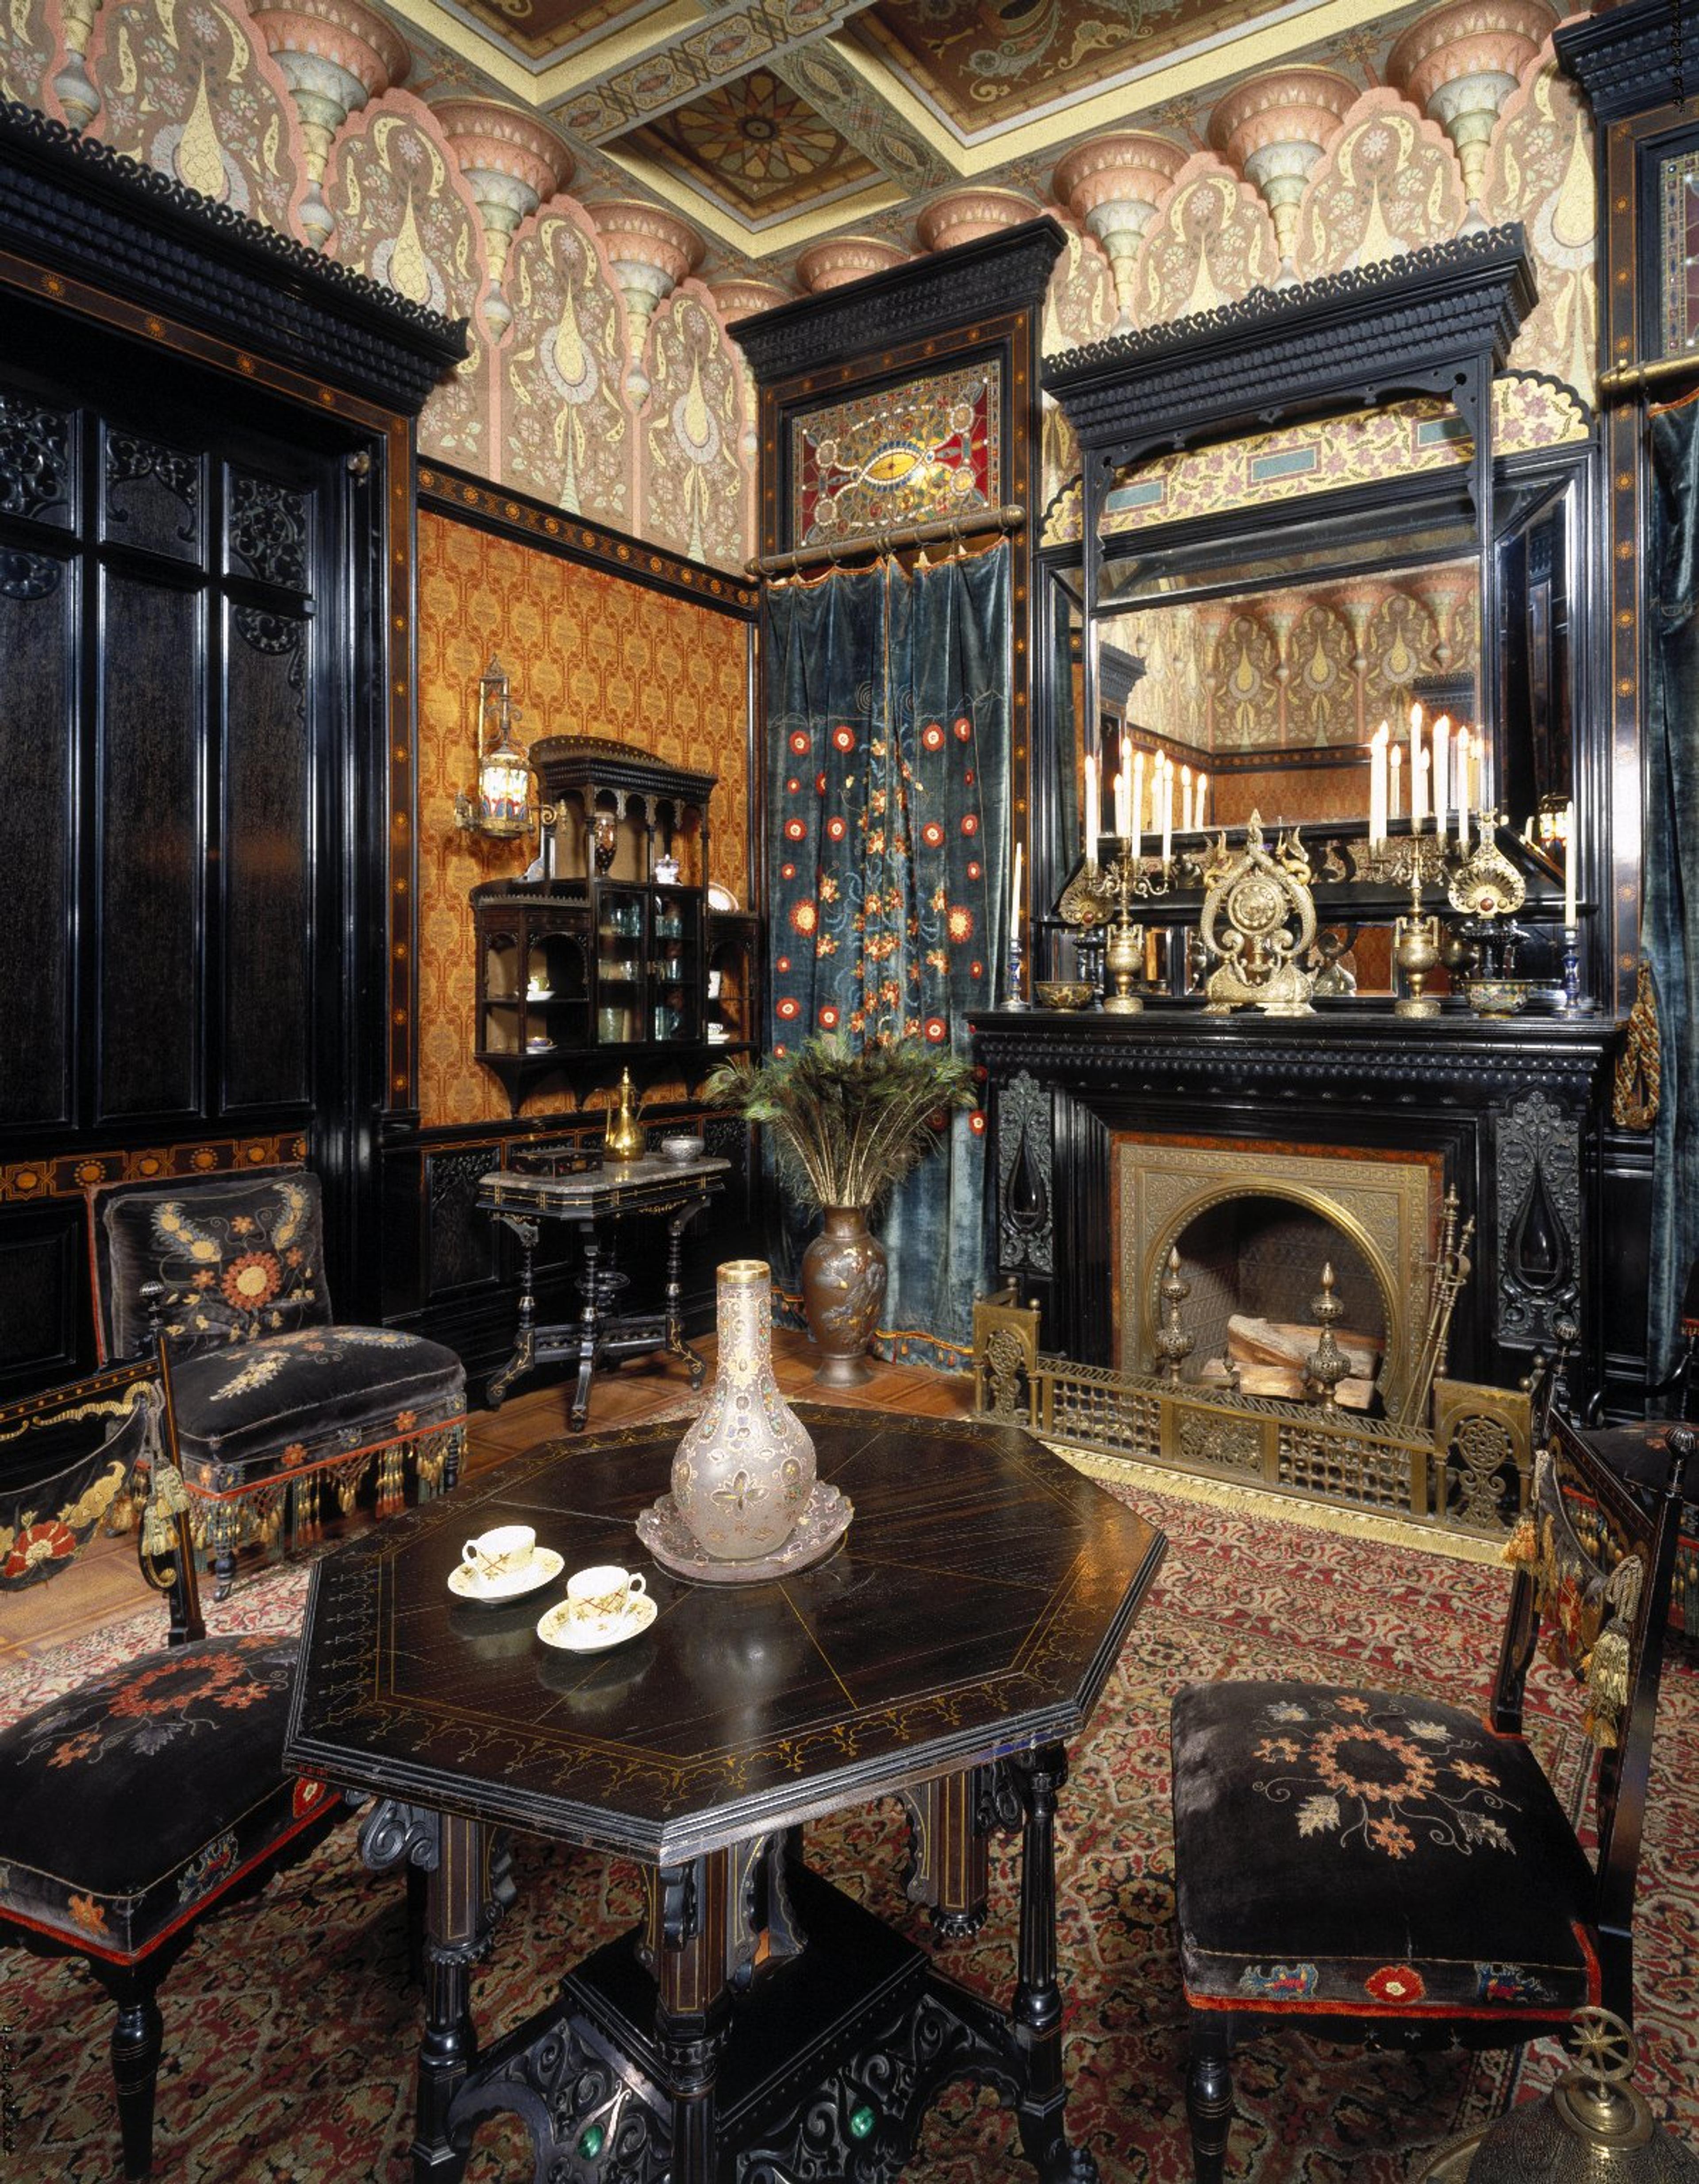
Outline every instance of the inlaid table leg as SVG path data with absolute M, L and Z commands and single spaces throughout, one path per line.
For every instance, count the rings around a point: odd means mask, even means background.
M 649 1947 L 657 1981 L 656 2041 L 672 2111 L 671 2184 L 714 2184 L 718 2174 L 716 2086 L 729 2014 L 727 1922 L 731 1909 L 730 1853 L 720 1850 L 678 1866 L 660 1868 L 651 1879 Z
M 1095 2160 L 1086 2150 L 1069 2147 L 1064 2134 L 1066 2095 L 1061 2038 L 1062 2002 L 1056 1967 L 1054 1821 L 1058 1792 L 1067 1780 L 1067 1754 L 1060 1745 L 1049 1745 L 1011 1758 L 1008 1763 L 1025 1811 L 1022 1841 L 1017 1981 L 1011 2011 L 1017 2041 L 1025 2059 L 1025 2085 L 1017 2107 L 1022 2146 L 1045 2184 L 1094 2184 L 1099 2174 Z
M 931 1780 L 900 1795 L 910 1819 L 911 1862 L 905 1886 L 909 1901 L 927 1905 L 933 1930 L 944 1942 L 967 1940 L 980 1931 L 987 1915 L 989 1895 L 989 1837 L 994 1825 L 1011 1826 L 1020 1824 L 1021 1810 L 1011 1797 L 1008 1813 L 999 1809 L 998 1793 L 1008 1796 L 1000 1769 L 983 1766 Z
M 468 2155 L 470 2126 L 457 2141 L 448 2125 L 449 2109 L 478 2053 L 471 2003 L 471 1970 L 484 1955 L 512 1892 L 493 1856 L 493 1838 L 482 1823 L 393 1801 L 382 1801 L 361 1826 L 359 1842 L 363 1861 L 374 1870 L 382 1871 L 405 1860 L 426 1874 L 423 1966 L 426 2009 L 418 2062 L 415 2137 L 410 2148 L 415 2184 L 459 2184 Z
M 485 1397 L 491 1410 L 499 1408 L 510 1385 L 532 1368 L 535 1353 L 535 1304 L 533 1258 L 540 1232 L 538 1223 L 502 1212 L 496 1216 L 518 1240 L 522 1255 L 515 1347 L 508 1362 L 488 1381 Z
M 699 1199 L 673 1212 L 667 1223 L 668 1242 L 665 1300 L 666 1353 L 680 1358 L 688 1363 L 693 1389 L 700 1387 L 705 1373 L 705 1361 L 682 1337 L 682 1245 L 683 1234 L 705 1201 Z
M 586 1423 L 602 1322 L 599 1282 L 602 1246 L 593 1226 L 585 1229 L 583 1242 L 583 1266 L 581 1279 L 583 1301 L 580 1315 L 580 1346 L 577 1384 L 568 1414 L 572 1430 L 582 1430 Z

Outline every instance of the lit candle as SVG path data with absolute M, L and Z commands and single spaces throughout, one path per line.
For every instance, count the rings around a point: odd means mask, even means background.
M 1142 749 L 1134 752 L 1132 767 L 1132 853 L 1135 858 L 1140 854 L 1139 846 L 1145 821 L 1146 755 Z
M 1409 746 L 1410 790 L 1410 816 L 1412 833 L 1420 833 L 1426 813 L 1426 781 L 1423 733 L 1423 715 L 1419 703 L 1412 703 L 1410 710 Z
M 1017 838 L 1015 847 L 1011 900 L 1011 922 L 1017 928 L 1021 918 L 1021 904 L 1023 867 L 1023 844 Z
M 1117 837 L 1125 838 L 1127 832 L 1126 805 L 1127 786 L 1124 776 L 1118 771 L 1111 778 L 1111 805 L 1115 833 Z
M 1575 806 L 1572 800 L 1566 808 L 1564 821 L 1564 901 L 1563 921 L 1566 928 L 1575 928 L 1578 923 L 1577 869 L 1578 841 Z
M 1162 865 L 1166 868 L 1172 862 L 1174 774 L 1173 762 L 1165 756 L 1162 761 L 1161 854 Z
M 1376 850 L 1387 837 L 1387 724 L 1384 721 L 1369 738 L 1369 850 Z
M 1206 772 L 1200 772 L 1196 777 L 1195 792 L 1195 809 L 1196 822 L 1200 831 L 1208 826 L 1207 795 L 1209 777 Z
M 1087 865 L 1095 866 L 1097 863 L 1100 808 L 1097 760 L 1095 754 L 1087 753 L 1084 762 L 1085 780 L 1084 798 L 1085 812 L 1084 854 Z
M 1182 766 L 1180 777 L 1182 794 L 1182 831 L 1189 833 L 1195 829 L 1195 811 L 1192 770 L 1189 763 Z
M 1459 729 L 1457 742 L 1457 798 L 1458 824 L 1457 839 L 1460 850 L 1468 851 L 1471 801 L 1471 771 L 1472 738 L 1468 729 Z
M 1436 836 L 1443 842 L 1446 835 L 1449 798 L 1448 765 L 1451 726 L 1448 716 L 1442 714 L 1435 722 L 1432 733 L 1432 799 Z
M 1400 747 L 1391 746 L 1389 755 L 1388 808 L 1386 815 L 1387 820 L 1396 820 L 1401 814 L 1401 785 L 1403 754 Z

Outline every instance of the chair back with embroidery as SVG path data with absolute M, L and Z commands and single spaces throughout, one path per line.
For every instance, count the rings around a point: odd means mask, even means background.
M 1583 1726 L 1599 1752 L 1596 1793 L 1597 1925 L 1602 1937 L 1627 1945 L 1642 1830 L 1685 1468 L 1699 1438 L 1683 1427 L 1672 1429 L 1669 1479 L 1650 1508 L 1603 1463 L 1566 1422 L 1557 1418 L 1548 1446 L 1537 1457 L 1530 1505 L 1505 1552 L 1517 1573 L 1493 1700 L 1493 1727 L 1505 1732 L 1520 1730 L 1524 1681 L 1538 1641 L 1547 1658 L 1569 1674 L 1584 1695 Z
M 168 1183 L 107 1187 L 91 1194 L 91 1228 L 98 1325 L 104 1357 L 129 1357 L 148 1347 L 148 1315 L 142 1292 L 150 1282 L 161 1286 L 164 1334 L 174 1360 L 332 1321 L 326 1273 L 319 1179 L 304 1168 L 175 1178 Z

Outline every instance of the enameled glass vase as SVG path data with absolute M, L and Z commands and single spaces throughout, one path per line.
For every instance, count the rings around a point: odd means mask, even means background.
M 764 1261 L 740 1260 L 721 1263 L 717 1271 L 717 1368 L 707 1402 L 679 1444 L 671 1470 L 672 1500 L 705 1553 L 721 1561 L 750 1561 L 783 1547 L 809 1503 L 817 1473 L 813 1440 L 780 1392 L 772 1366 L 770 1267 Z

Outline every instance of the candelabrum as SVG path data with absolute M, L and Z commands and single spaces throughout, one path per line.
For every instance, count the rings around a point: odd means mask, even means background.
M 1061 919 L 1076 933 L 1076 950 L 1087 964 L 1100 948 L 1115 991 L 1105 994 L 1101 1006 L 1111 1013 L 1137 1013 L 1143 1008 L 1142 998 L 1134 990 L 1144 964 L 1145 930 L 1130 916 L 1131 902 L 1167 894 L 1176 870 L 1173 863 L 1157 864 L 1149 872 L 1122 842 L 1106 866 L 1089 857 L 1064 891 L 1057 908 Z

